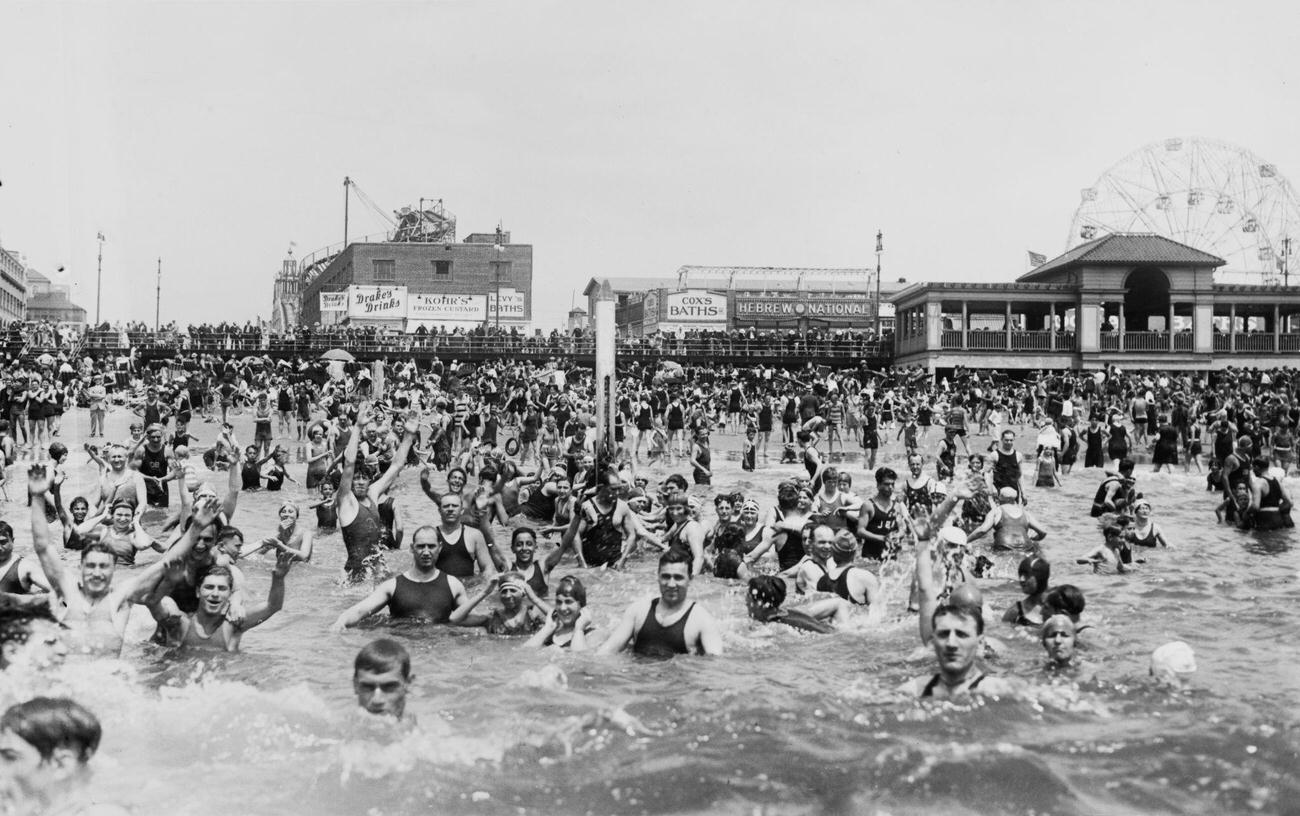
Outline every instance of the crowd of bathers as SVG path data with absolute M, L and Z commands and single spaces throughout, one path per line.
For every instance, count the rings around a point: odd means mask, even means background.
M 1072 558 L 1098 572 L 1129 572 L 1169 545 L 1138 485 L 1136 459 L 1149 459 L 1153 469 L 1204 467 L 1209 488 L 1223 493 L 1219 515 L 1242 529 L 1290 526 L 1289 475 L 1300 378 L 1287 369 L 1200 374 L 1039 372 L 1027 378 L 960 370 L 936 380 L 916 371 L 632 364 L 619 374 L 613 435 L 598 442 L 591 372 L 526 361 L 355 366 L 194 354 L 159 363 L 86 359 L 71 367 L 9 366 L 0 393 L 7 425 L 0 437 L 8 465 L 25 456 L 34 557 L 15 553 L 12 528 L 0 523 L 0 641 L 7 664 L 24 652 L 119 654 L 132 608 L 145 607 L 156 623 L 155 640 L 180 649 L 237 651 L 247 633 L 282 609 L 289 572 L 324 546 L 342 546 L 345 577 L 373 590 L 334 619 L 338 631 L 376 615 L 454 626 L 477 626 L 530 647 L 657 656 L 723 653 L 725 637 L 713 613 L 690 599 L 691 581 L 742 581 L 748 618 L 817 634 L 883 621 L 890 604 L 916 614 L 921 642 L 933 651 L 936 669 L 908 687 L 917 696 L 947 698 L 1012 688 L 1016 680 L 980 669 L 984 650 L 999 648 L 985 624 L 1034 627 L 1052 672 L 1083 672 L 1077 644 L 1089 625 L 1083 591 L 1057 582 L 1039 543 L 1050 533 L 1029 508 L 1027 485 L 1050 490 L 1070 476 L 1080 454 L 1100 479 L 1092 509 L 1102 540 Z M 652 563 L 657 587 L 610 623 L 591 612 L 583 570 Z M 235 521 L 241 493 L 283 491 L 274 534 L 247 540 Z M 86 407 L 91 439 L 77 452 L 62 444 L 58 421 L 32 425 L 34 404 Z M 722 458 L 782 476 L 772 495 L 718 487 L 713 469 Z M 1014 571 L 1023 596 L 1000 612 L 991 608 L 980 585 Z M 1194 665 L 1185 645 L 1173 645 L 1152 666 L 1172 679 L 1185 678 Z M 361 673 L 410 672 L 390 640 Z M 92 466 L 98 475 L 91 495 L 64 495 L 70 469 Z M 111 410 L 133 414 L 129 438 L 98 443 Z M 416 484 L 434 506 L 426 514 L 394 500 L 398 483 Z M 393 713 L 378 685 L 365 681 L 376 711 Z M 237 442 L 233 419 L 252 419 L 251 444 Z M 860 448 L 864 483 L 842 453 Z M 902 575 L 906 598 L 889 597 L 890 576 Z M 291 445 L 305 470 L 289 466 Z

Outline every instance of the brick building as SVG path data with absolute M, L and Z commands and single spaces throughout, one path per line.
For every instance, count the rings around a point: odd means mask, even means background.
M 0 247 L 0 320 L 5 323 L 24 319 L 27 299 L 27 288 L 25 270 L 25 265 L 17 255 Z
M 509 232 L 505 232 L 500 250 L 496 249 L 496 233 L 475 233 L 459 243 L 349 243 L 320 273 L 303 287 L 300 320 L 306 325 L 346 322 L 378 322 L 409 331 L 421 325 L 474 326 L 499 322 L 494 300 L 498 289 L 501 294 L 500 325 L 524 327 L 530 322 L 532 313 L 533 245 L 511 243 Z M 383 320 L 369 321 L 348 311 L 321 312 L 321 294 L 344 293 L 349 286 L 402 287 L 412 303 L 412 314 L 388 315 Z M 430 307 L 418 315 L 413 308 L 419 295 Z M 460 309 L 439 312 L 439 303 L 457 303 Z

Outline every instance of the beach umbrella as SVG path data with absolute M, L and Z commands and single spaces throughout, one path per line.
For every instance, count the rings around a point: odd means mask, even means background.
M 350 353 L 345 350 L 338 348 L 333 348 L 321 354 L 319 359 L 330 361 L 351 362 L 355 362 L 355 357 Z
M 262 358 L 255 356 L 249 356 L 244 358 L 241 362 L 246 365 L 255 366 L 264 366 L 266 361 Z
M 46 353 L 37 357 L 36 361 L 39 365 L 46 366 L 52 366 L 55 361 L 53 357 L 50 354 Z

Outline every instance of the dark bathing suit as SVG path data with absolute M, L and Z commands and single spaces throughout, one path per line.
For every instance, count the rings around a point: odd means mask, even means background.
M 358 501 L 358 509 L 356 517 L 353 522 L 342 526 L 342 535 L 347 555 L 345 570 L 354 578 L 360 576 L 366 569 L 367 561 L 379 553 L 378 545 L 380 539 L 381 523 L 376 510 L 370 507 L 366 502 Z
M 388 603 L 388 610 L 391 618 L 412 618 L 435 623 L 447 623 L 455 605 L 454 598 L 450 589 L 446 572 L 439 572 L 438 576 L 427 582 L 412 581 L 403 575 L 398 575 L 394 592 Z
M 659 658 L 670 657 L 677 654 L 690 654 L 684 635 L 686 623 L 694 607 L 693 603 L 672 625 L 665 627 L 658 622 L 655 615 L 660 598 L 652 600 L 646 617 L 641 627 L 634 637 L 633 652 L 639 655 Z
M 923 698 L 929 698 L 934 696 L 934 691 L 942 682 L 942 675 L 936 674 L 927 684 L 922 691 L 920 696 Z M 961 691 L 970 691 L 975 689 L 986 678 L 986 674 L 980 673 L 971 681 L 958 688 L 958 694 Z
M 454 542 L 445 538 L 440 528 L 436 532 L 441 549 L 435 565 L 439 569 L 458 578 L 465 578 L 473 575 L 476 563 L 465 544 L 465 529 L 462 525 L 460 537 Z
M 595 513 L 596 521 L 586 532 L 581 541 L 583 557 L 589 567 L 593 567 L 616 563 L 622 555 L 624 537 L 623 532 L 613 523 L 613 516 L 617 509 L 617 503 L 606 513 L 602 513 L 594 500 L 589 500 L 585 506 L 590 507 Z

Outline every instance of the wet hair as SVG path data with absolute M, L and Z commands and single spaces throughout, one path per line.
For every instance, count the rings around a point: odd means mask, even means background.
M 1084 611 L 1086 602 L 1083 592 L 1076 586 L 1068 584 L 1055 587 L 1044 596 L 1044 605 L 1049 607 L 1056 612 L 1076 617 Z
M 1266 457 L 1260 456 L 1254 458 L 1252 462 L 1252 467 L 1257 473 L 1262 474 L 1267 472 L 1271 464 L 1270 460 Z
M 54 442 L 49 447 L 49 455 L 52 460 L 56 462 L 69 453 L 68 448 L 63 442 Z
M 12 542 L 14 538 L 14 534 L 12 526 L 7 522 L 0 520 L 0 535 L 8 538 Z
M 116 564 L 116 554 L 112 548 L 106 543 L 101 541 L 89 542 L 81 551 L 80 556 L 80 561 L 83 565 L 88 556 L 94 553 L 99 553 L 106 554 L 113 558 Z
M 513 531 L 511 537 L 511 546 L 514 547 L 517 543 L 521 535 L 528 535 L 532 536 L 535 546 L 537 541 L 537 535 L 533 528 L 526 526 L 520 526 Z
M 732 494 L 721 493 L 716 495 L 713 501 L 715 508 L 725 502 L 733 505 L 737 505 Z
M 809 431 L 801 430 L 797 432 L 796 437 L 797 441 L 804 443 L 811 441 L 812 435 Z
M 784 603 L 788 591 L 785 581 L 778 576 L 770 575 L 759 575 L 748 579 L 748 593 L 761 605 L 768 608 L 777 609 Z
M 717 548 L 724 551 L 735 550 L 744 543 L 744 529 L 741 525 L 734 523 L 725 523 L 715 536 L 714 543 Z
M 683 564 L 687 567 L 688 577 L 691 576 L 693 568 L 693 559 L 692 555 L 680 549 L 671 548 L 663 553 L 659 559 L 657 569 L 662 569 L 665 565 L 678 564 Z
M 779 484 L 777 490 L 777 502 L 778 508 L 784 512 L 794 509 L 797 506 L 799 498 L 799 487 L 793 482 L 786 481 Z
M 853 482 L 853 476 L 846 470 L 840 470 L 838 473 L 838 482 L 847 482 L 848 486 L 852 488 Z
M 85 505 L 89 510 L 89 501 L 83 496 L 75 496 L 69 504 L 69 509 L 75 508 L 79 504 Z
M 1050 577 L 1050 564 L 1040 556 L 1028 556 L 1021 561 L 1018 570 L 1020 576 L 1030 575 L 1036 580 L 1038 592 L 1045 592 L 1048 588 Z
M 688 489 L 688 485 L 684 476 L 680 474 L 670 474 L 664 481 L 664 485 L 668 485 L 671 484 L 677 486 L 680 490 L 685 491 Z
M 875 480 L 878 485 L 889 479 L 897 480 L 898 476 L 897 472 L 891 468 L 885 467 L 881 467 L 875 471 Z
M 37 697 L 12 706 L 0 718 L 0 732 L 12 732 L 37 750 L 43 761 L 50 761 L 59 749 L 72 750 L 79 763 L 85 763 L 95 754 L 102 736 L 102 728 L 96 716 L 77 702 L 66 698 Z
M 468 482 L 468 474 L 462 467 L 454 467 L 447 471 L 447 480 L 450 482 L 452 475 L 459 473 L 462 479 Z
M 354 676 L 363 671 L 379 674 L 398 668 L 403 678 L 409 680 L 411 676 L 411 663 L 409 653 L 405 647 L 396 641 L 388 638 L 380 638 L 365 645 L 358 653 L 354 661 Z
M 233 590 L 233 572 L 228 566 L 222 565 L 214 565 L 205 571 L 199 581 L 199 587 L 208 577 L 217 576 L 219 577 L 224 576 L 227 580 L 228 586 Z
M 1135 462 L 1129 458 L 1120 459 L 1118 466 L 1118 470 L 1122 473 L 1132 473 L 1135 467 Z
M 578 602 L 580 606 L 585 607 L 587 603 L 587 595 L 585 587 L 580 579 L 576 576 L 569 575 L 561 579 L 557 585 L 555 591 L 555 596 L 566 595 L 572 597 Z
M 983 635 L 985 625 L 982 610 L 963 605 L 941 604 L 934 610 L 931 620 L 932 628 L 940 616 L 949 615 L 959 617 L 974 621 L 978 635 Z
M 231 538 L 238 538 L 242 541 L 246 538 L 240 529 L 233 526 L 228 525 L 220 528 L 215 539 L 219 541 Z
M 1108 524 L 1103 529 L 1103 533 L 1104 537 L 1109 538 L 1123 536 L 1124 530 L 1121 526 L 1114 524 Z

